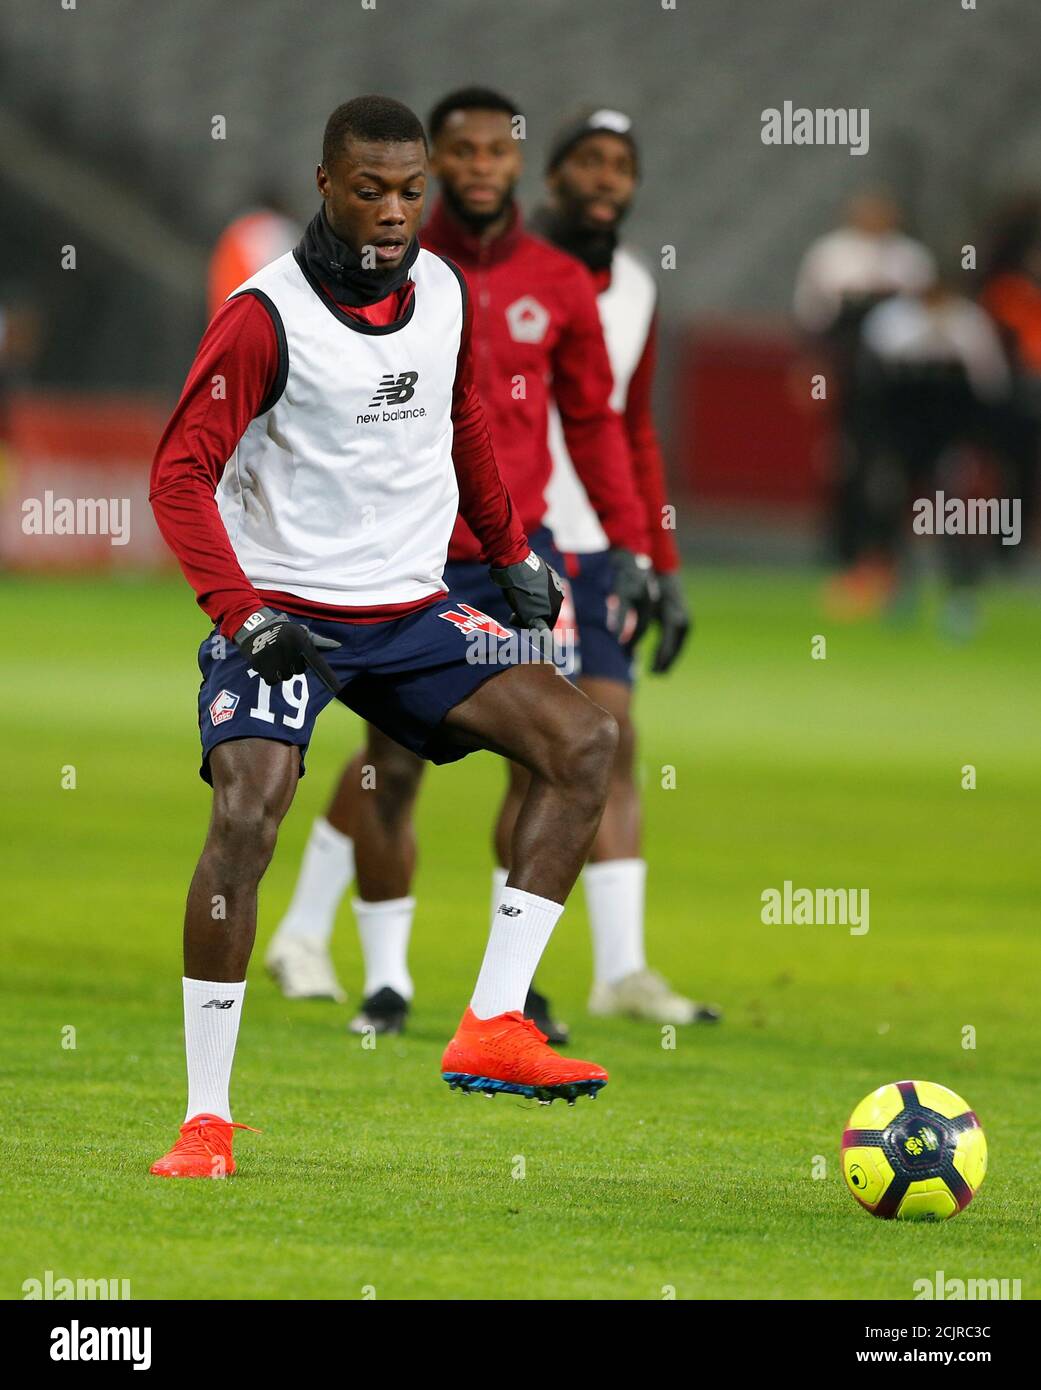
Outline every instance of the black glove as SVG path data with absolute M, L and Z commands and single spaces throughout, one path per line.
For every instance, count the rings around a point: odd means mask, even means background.
M 609 627 L 626 649 L 632 650 L 649 625 L 654 595 L 652 570 L 649 558 L 624 549 L 615 549 L 610 552 L 614 565 L 614 579 L 613 594 L 616 602 L 608 620 Z
M 490 575 L 494 583 L 504 590 L 505 596 L 511 607 L 511 626 L 534 630 L 552 630 L 559 614 L 564 595 L 562 581 L 551 567 L 532 550 L 524 561 L 506 567 L 490 569 Z
M 658 674 L 666 673 L 678 658 L 693 624 L 693 619 L 685 597 L 679 575 L 674 573 L 657 573 L 656 577 L 657 591 L 652 618 L 659 628 L 659 637 L 652 661 L 651 670 Z
M 234 641 L 251 665 L 270 686 L 300 674 L 310 667 L 334 695 L 338 693 L 341 684 L 320 651 L 338 648 L 341 644 L 334 640 L 311 632 L 303 623 L 265 606 L 250 616 L 234 636 Z

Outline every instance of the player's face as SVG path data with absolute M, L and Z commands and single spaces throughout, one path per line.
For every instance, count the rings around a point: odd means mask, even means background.
M 376 270 L 392 270 L 398 266 L 418 229 L 423 209 L 427 170 L 426 156 L 422 143 L 349 141 L 331 167 L 318 166 L 317 186 L 326 204 L 327 216 L 333 232 L 360 256 L 369 247 L 373 248 Z
M 506 112 L 467 110 L 450 113 L 437 137 L 432 151 L 431 168 L 443 187 L 451 203 L 467 218 L 479 222 L 491 222 L 501 214 L 510 200 L 522 170 L 522 157 L 519 140 L 514 139 L 511 118 Z
M 847 207 L 847 224 L 871 236 L 884 236 L 898 229 L 900 222 L 900 210 L 897 204 L 888 194 L 879 192 L 865 192 L 853 197 Z
M 583 138 L 561 163 L 548 180 L 549 186 L 559 202 L 585 230 L 602 230 L 618 226 L 633 200 L 636 184 L 636 167 L 631 147 L 627 141 L 609 133 L 596 133 Z

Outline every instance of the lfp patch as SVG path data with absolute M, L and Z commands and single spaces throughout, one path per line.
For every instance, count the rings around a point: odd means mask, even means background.
M 508 638 L 513 635 L 509 629 L 504 627 L 490 616 L 466 603 L 460 603 L 459 607 L 464 611 L 458 612 L 453 610 L 441 611 L 439 617 L 450 622 L 466 635 L 476 632 L 480 632 L 500 638 Z
M 218 726 L 232 717 L 241 697 L 227 690 L 221 690 L 208 707 L 213 726 Z

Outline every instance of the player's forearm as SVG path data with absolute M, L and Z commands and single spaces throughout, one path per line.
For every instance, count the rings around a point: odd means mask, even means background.
M 656 433 L 652 422 L 644 422 L 643 426 L 629 430 L 630 448 L 637 487 L 644 507 L 650 547 L 649 551 L 655 570 L 659 573 L 670 573 L 679 569 L 680 562 L 668 511 L 663 461 Z
M 496 472 L 493 479 L 486 478 L 475 484 L 474 479 L 464 472 L 461 477 L 457 467 L 460 492 L 459 512 L 481 546 L 481 558 L 487 564 L 505 568 L 524 559 L 530 550 L 528 538 L 513 507 L 510 495 Z
M 641 554 L 648 554 L 650 547 L 644 504 L 637 491 L 620 418 L 612 412 L 606 415 L 580 421 L 562 417 L 566 444 L 575 469 L 611 545 Z
M 640 358 L 629 382 L 624 413 L 624 423 L 636 486 L 643 503 L 647 524 L 651 557 L 655 570 L 661 575 L 679 570 L 680 562 L 666 510 L 666 489 L 664 465 L 652 408 L 653 383 L 657 357 L 658 323 L 656 314 L 651 322 Z
M 481 559 L 491 565 L 505 567 L 524 559 L 530 549 L 528 539 L 497 466 L 486 421 L 478 399 L 472 394 L 460 404 L 454 419 L 453 459 L 459 490 L 459 512 L 481 545 Z
M 474 384 L 473 349 L 473 305 L 467 300 L 452 399 L 453 445 L 452 454 L 459 492 L 459 513 L 481 546 L 481 559 L 490 565 L 505 567 L 524 559 L 529 549 L 527 536 L 514 510 L 511 497 L 503 482 L 495 459 L 485 414 Z
M 178 562 L 201 607 L 227 637 L 232 637 L 252 613 L 263 606 L 263 601 L 238 564 L 219 513 L 213 493 L 201 478 L 184 476 L 153 487 L 149 498 L 158 528 Z

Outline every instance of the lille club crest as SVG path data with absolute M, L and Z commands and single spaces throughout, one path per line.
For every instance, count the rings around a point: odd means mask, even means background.
M 440 617 L 454 624 L 463 633 L 483 632 L 497 637 L 508 638 L 513 635 L 510 630 L 504 627 L 493 618 L 465 603 L 460 603 L 461 612 L 451 610 L 439 613 Z
M 213 726 L 217 726 L 230 719 L 233 715 L 240 699 L 239 695 L 233 693 L 222 689 L 208 707 Z
M 510 334 L 514 341 L 526 343 L 538 343 L 543 340 L 550 320 L 550 314 L 543 305 L 531 295 L 525 295 L 507 307 L 505 314 Z

